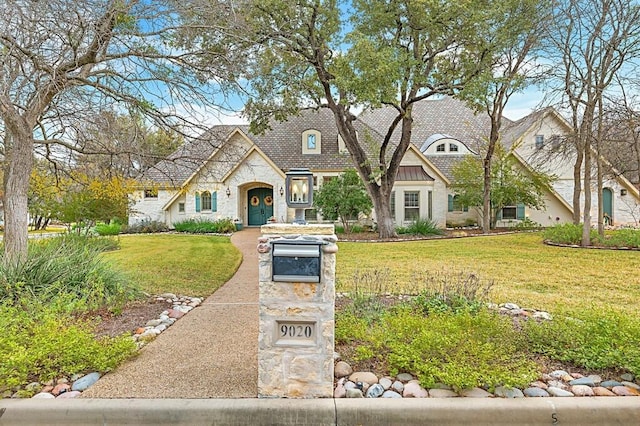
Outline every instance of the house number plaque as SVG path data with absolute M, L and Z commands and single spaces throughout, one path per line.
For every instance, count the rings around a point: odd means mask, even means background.
M 281 320 L 276 322 L 276 334 L 277 332 L 276 344 L 281 345 L 302 345 L 307 346 L 316 344 L 316 322 L 312 321 L 293 321 Z

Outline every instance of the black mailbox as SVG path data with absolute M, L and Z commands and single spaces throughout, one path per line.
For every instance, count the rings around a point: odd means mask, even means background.
M 272 242 L 272 277 L 273 281 L 287 282 L 308 282 L 315 283 L 320 282 L 321 258 L 321 243 L 316 241 L 294 240 L 281 240 Z

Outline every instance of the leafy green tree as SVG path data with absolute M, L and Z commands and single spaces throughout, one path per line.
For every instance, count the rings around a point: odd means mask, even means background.
M 244 3 L 246 9 L 238 13 L 247 21 L 241 30 L 245 39 L 250 40 L 252 64 L 244 75 L 251 84 L 249 91 L 253 96 L 245 109 L 255 132 L 267 128 L 271 119 L 283 120 L 305 107 L 328 107 L 333 113 L 338 131 L 371 198 L 376 212 L 380 238 L 388 238 L 396 235 L 390 208 L 390 196 L 401 161 L 411 142 L 413 104 L 436 95 L 456 95 L 484 70 L 493 66 L 496 51 L 509 44 L 517 34 L 505 18 L 505 10 L 492 1 L 398 0 L 355 0 L 348 2 L 333 0 L 264 0 Z M 356 111 L 374 109 L 387 106 L 394 113 L 378 140 L 362 129 L 357 121 Z
M 373 206 L 370 198 L 362 181 L 355 170 L 349 169 L 342 174 L 324 184 L 314 196 L 314 205 L 321 213 L 325 219 L 334 221 L 340 219 L 344 225 L 345 232 L 350 233 L 349 219 L 356 217 L 361 213 L 369 214 Z
M 518 163 L 515 157 L 506 151 L 498 144 L 496 148 L 493 167 L 491 169 L 491 204 L 490 217 L 491 227 L 494 228 L 497 220 L 497 212 L 506 206 L 521 204 L 533 208 L 540 209 L 545 207 L 544 196 L 551 190 L 552 176 L 530 169 L 525 169 L 523 165 Z M 470 207 L 481 207 L 483 203 L 484 186 L 483 165 L 483 158 L 469 155 L 452 169 L 452 173 L 454 178 L 453 189 L 458 196 L 461 204 Z

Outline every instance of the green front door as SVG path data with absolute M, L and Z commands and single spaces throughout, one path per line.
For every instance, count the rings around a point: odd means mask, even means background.
M 273 216 L 273 193 L 272 189 L 266 188 L 257 188 L 248 191 L 248 226 L 259 226 L 267 223 L 267 219 Z
M 613 225 L 613 218 L 612 197 L 612 190 L 608 188 L 603 188 L 603 206 L 604 220 L 605 224 L 609 225 Z

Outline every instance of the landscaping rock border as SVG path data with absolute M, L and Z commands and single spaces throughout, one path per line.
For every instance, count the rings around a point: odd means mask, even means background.
M 171 307 L 160 314 L 159 318 L 150 320 L 143 326 L 138 328 L 131 337 L 136 343 L 139 350 L 170 327 L 179 319 L 202 303 L 202 299 L 197 297 L 181 296 L 170 293 L 165 293 L 154 297 L 158 302 L 167 302 Z M 84 391 L 97 382 L 101 376 L 101 372 L 92 372 L 85 375 L 76 375 L 69 377 L 64 377 L 44 383 L 33 382 L 22 388 L 16 388 L 6 392 L 0 398 L 22 398 L 21 394 L 25 392 L 38 392 L 31 398 L 38 399 L 60 399 L 76 398 Z

